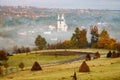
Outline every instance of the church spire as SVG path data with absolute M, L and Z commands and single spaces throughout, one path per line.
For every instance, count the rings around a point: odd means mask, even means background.
M 62 14 L 61 19 L 64 20 L 64 14 Z
M 58 13 L 58 20 L 60 20 L 60 15 Z
M 57 27 L 58 32 L 64 31 L 65 32 L 66 32 L 68 27 L 67 26 L 65 22 L 64 14 L 59 15 L 58 13 Z

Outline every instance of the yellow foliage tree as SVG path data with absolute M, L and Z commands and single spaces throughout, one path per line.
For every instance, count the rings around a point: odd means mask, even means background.
M 108 32 L 104 29 L 103 29 L 99 36 L 97 44 L 98 48 L 111 49 L 115 49 L 116 39 L 112 38 L 110 38 Z
M 63 43 L 64 47 L 67 49 L 69 49 L 71 47 L 70 44 L 70 40 L 65 40 Z

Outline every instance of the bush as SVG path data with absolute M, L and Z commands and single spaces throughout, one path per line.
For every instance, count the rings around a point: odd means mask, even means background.
M 24 63 L 22 61 L 19 65 L 19 69 L 20 67 L 22 71 L 24 67 Z

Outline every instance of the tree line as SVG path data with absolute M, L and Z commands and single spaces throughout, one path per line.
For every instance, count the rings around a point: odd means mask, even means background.
M 37 36 L 34 42 L 36 46 L 35 48 L 31 49 L 29 48 L 31 47 L 27 47 L 21 46 L 23 47 L 18 47 L 17 45 L 13 46 L 13 53 L 27 53 L 31 51 L 35 51 L 45 49 L 73 49 L 88 48 L 96 48 L 105 49 L 116 50 L 120 51 L 120 42 L 116 42 L 118 41 L 114 38 L 111 38 L 108 32 L 106 31 L 108 30 L 103 29 L 100 33 L 97 26 L 92 26 L 90 27 L 90 31 L 91 39 L 89 43 L 87 37 L 87 31 L 88 33 L 87 29 L 83 29 L 76 27 L 73 34 L 71 35 L 71 39 L 69 40 L 64 40 L 62 43 L 61 41 L 57 43 L 49 44 L 47 42 L 45 38 L 40 35 Z M 5 53 L 5 57 L 7 55 L 9 55 L 7 51 L 5 49 L 1 49 L 0 52 L 0 56 L 4 55 Z
M 80 28 L 76 27 L 73 34 L 72 35 L 70 40 L 65 40 L 65 41 L 52 44 L 47 44 L 46 40 L 45 39 L 45 38 L 40 35 L 39 34 L 35 40 L 35 45 L 40 49 L 74 49 L 85 48 L 89 48 L 87 47 L 91 48 L 95 48 L 106 49 L 114 49 L 114 50 L 116 49 L 120 51 L 120 42 L 116 42 L 118 41 L 114 38 L 111 38 L 107 30 L 105 29 L 103 29 L 100 33 L 97 26 L 91 26 L 90 29 L 91 40 L 89 43 L 87 37 L 87 31 L 88 33 L 87 29 Z

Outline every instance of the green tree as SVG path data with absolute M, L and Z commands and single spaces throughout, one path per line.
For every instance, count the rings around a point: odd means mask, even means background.
M 35 45 L 40 49 L 42 49 L 46 47 L 46 43 L 47 43 L 45 39 L 46 38 L 44 38 L 40 35 L 38 35 L 35 41 Z
M 82 48 L 86 47 L 88 42 L 87 43 L 86 33 L 87 35 L 87 30 L 85 29 L 81 29 L 81 30 L 77 27 L 74 32 L 76 33 L 73 33 L 72 37 L 71 38 L 71 44 L 72 48 Z
M 91 46 L 92 48 L 96 48 L 97 47 L 97 43 L 99 36 L 98 31 L 98 27 L 96 26 L 92 26 L 91 29 L 91 33 L 90 31 L 91 35 Z
M 71 44 L 72 48 L 78 48 L 80 43 L 79 44 L 80 40 L 80 31 L 78 27 L 77 27 L 74 32 L 76 33 L 73 33 L 71 40 Z
M 82 29 L 81 31 L 80 29 L 80 37 L 81 35 L 80 40 L 80 48 L 83 48 L 87 46 L 87 43 L 88 45 L 86 34 L 87 36 L 87 30 L 86 29 Z

